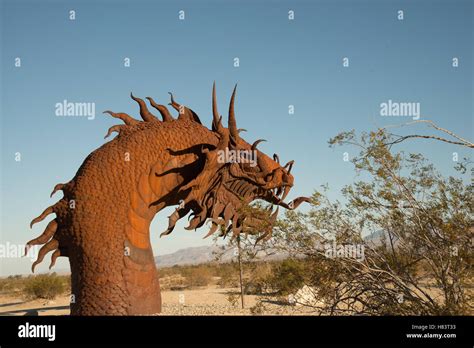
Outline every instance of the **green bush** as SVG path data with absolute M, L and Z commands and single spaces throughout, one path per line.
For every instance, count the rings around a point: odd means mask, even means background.
M 269 288 L 273 289 L 277 294 L 282 295 L 287 295 L 293 293 L 299 289 L 304 285 L 305 275 L 305 270 L 304 263 L 301 261 L 293 259 L 286 259 L 279 264 L 274 270 L 273 274 L 268 280 L 268 284 Z
M 248 268 L 247 272 L 248 276 L 245 280 L 244 285 L 245 294 L 250 295 L 260 295 L 268 293 L 269 287 L 269 280 L 273 275 L 272 270 L 276 266 L 268 262 L 254 262 L 245 266 Z
M 55 274 L 45 274 L 26 278 L 24 287 L 23 291 L 26 296 L 31 299 L 53 299 L 60 294 L 64 293 L 65 289 L 64 279 L 63 279 Z

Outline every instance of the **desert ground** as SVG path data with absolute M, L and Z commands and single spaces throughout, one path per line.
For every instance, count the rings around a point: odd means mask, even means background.
M 303 306 L 292 306 L 284 303 L 277 298 L 248 295 L 245 296 L 245 309 L 241 308 L 239 292 L 239 288 L 222 288 L 213 285 L 196 289 L 174 290 L 168 290 L 162 291 L 162 315 L 267 315 L 302 315 L 315 314 Z M 0 315 L 7 316 L 37 315 L 44 316 L 69 315 L 69 296 L 65 295 L 59 296 L 53 300 L 36 299 L 34 300 L 26 300 L 20 296 L 8 295 L 0 295 Z M 260 298 L 262 305 L 257 305 Z M 229 296 L 234 299 L 229 301 Z

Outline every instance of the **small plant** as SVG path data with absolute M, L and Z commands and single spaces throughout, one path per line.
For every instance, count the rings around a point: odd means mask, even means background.
M 219 265 L 218 271 L 217 275 L 219 276 L 219 281 L 218 279 L 217 285 L 222 288 L 232 287 L 238 287 L 239 282 L 238 275 L 238 270 L 234 263 L 231 263 L 227 264 L 223 264 Z
M 3 293 L 8 294 L 6 293 L 12 294 L 18 291 L 21 291 L 23 287 L 25 280 L 21 275 L 12 275 L 5 278 L 0 279 L 0 292 Z
M 273 276 L 272 271 L 275 266 L 267 262 L 254 262 L 248 265 L 250 269 L 248 273 L 248 278 L 245 283 L 245 294 L 250 295 L 262 295 L 267 293 L 269 285 L 268 280 Z
M 259 301 L 259 302 L 250 308 L 250 311 L 252 315 L 260 315 L 264 314 L 265 310 L 265 307 L 262 302 Z
M 192 267 L 183 270 L 183 275 L 186 279 L 186 284 L 190 287 L 200 287 L 209 285 L 212 279 L 212 274 L 210 268 L 205 265 L 201 265 Z
M 45 275 L 41 275 L 30 277 L 26 279 L 23 291 L 27 298 L 32 299 L 53 299 L 64 292 L 65 288 L 63 280 L 55 274 L 49 274 Z
M 238 303 L 240 299 L 240 297 L 236 294 L 232 293 L 228 295 L 227 300 L 233 307 L 237 307 Z
M 277 294 L 282 295 L 287 295 L 292 293 L 300 289 L 303 284 L 305 279 L 304 274 L 304 264 L 302 261 L 293 259 L 287 259 L 280 263 L 274 271 L 274 275 L 270 277 L 269 282 L 269 287 L 273 289 Z

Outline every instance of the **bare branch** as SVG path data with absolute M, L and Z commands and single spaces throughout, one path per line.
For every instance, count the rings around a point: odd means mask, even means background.
M 450 140 L 445 138 L 432 135 L 417 135 L 419 134 L 412 135 L 402 136 L 393 142 L 388 143 L 385 145 L 390 145 L 399 143 L 407 139 L 413 138 L 417 138 L 432 139 L 440 141 L 457 145 L 465 146 L 470 148 L 474 148 L 474 143 L 467 140 L 444 128 L 438 126 L 430 120 L 418 120 L 406 123 L 397 125 L 391 125 L 381 128 L 386 129 L 398 127 L 402 127 L 415 124 L 422 123 L 426 123 L 431 127 L 447 134 L 454 138 L 458 139 L 460 141 L 456 141 Z

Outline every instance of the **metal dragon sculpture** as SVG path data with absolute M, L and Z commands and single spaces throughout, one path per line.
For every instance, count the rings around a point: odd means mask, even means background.
M 257 149 L 258 140 L 249 145 L 241 136 L 234 115 L 235 87 L 231 98 L 228 115 L 228 128 L 224 127 L 218 111 L 214 83 L 212 98 L 213 119 L 211 130 L 204 126 L 195 112 L 175 101 L 171 93 L 171 106 L 180 113 L 176 120 L 166 107 L 147 97 L 150 103 L 162 115 L 162 121 L 151 113 L 142 99 L 130 95 L 139 105 L 142 122 L 124 113 L 105 112 L 125 123 L 109 128 L 106 138 L 114 132 L 119 133 L 114 139 L 92 152 L 85 160 L 71 181 L 56 185 L 51 196 L 60 189 L 64 196 L 31 222 L 32 226 L 54 212 L 56 216 L 39 237 L 28 242 L 26 253 L 32 245 L 43 245 L 32 268 L 42 261 L 48 252 L 53 251 L 50 269 L 59 256 L 68 256 L 71 268 L 72 301 L 70 306 L 72 315 L 146 315 L 161 312 L 161 299 L 159 281 L 149 237 L 149 226 L 156 213 L 168 206 L 179 206 L 169 217 L 169 226 L 162 235 L 171 234 L 177 221 L 190 213 L 191 220 L 186 229 L 197 229 L 207 222 L 211 225 L 208 236 L 214 233 L 236 236 L 258 225 L 258 218 L 241 214 L 241 206 L 260 199 L 278 207 L 273 213 L 270 209 L 266 218 L 271 224 L 275 221 L 279 206 L 292 210 L 308 198 L 300 197 L 287 204 L 284 200 L 293 185 L 292 160 L 282 167 L 276 154 L 272 159 Z M 256 162 L 241 160 L 222 161 L 222 151 L 256 154 Z M 272 226 L 264 230 L 259 238 L 269 238 Z

